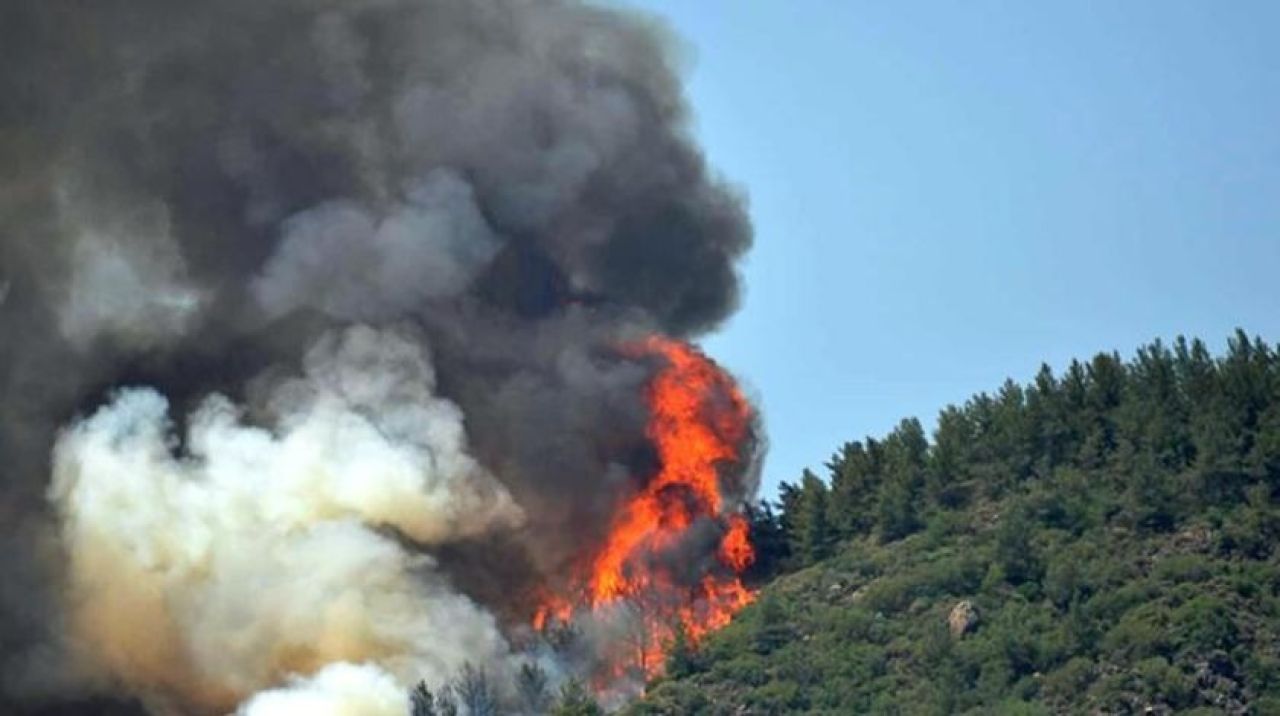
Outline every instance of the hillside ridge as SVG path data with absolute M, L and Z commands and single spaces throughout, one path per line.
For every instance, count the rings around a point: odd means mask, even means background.
M 1156 341 L 1140 348 L 1131 359 L 1103 352 L 1056 375 L 1046 366 L 1026 386 L 1009 380 L 996 391 L 942 410 L 930 437 L 915 418 L 905 419 L 887 436 L 844 443 L 825 464 L 824 476 L 808 471 L 751 510 L 759 598 L 727 627 L 699 644 L 672 644 L 666 670 L 628 714 L 1280 714 L 1280 505 L 1280 349 L 1238 330 L 1216 358 L 1201 340 Z

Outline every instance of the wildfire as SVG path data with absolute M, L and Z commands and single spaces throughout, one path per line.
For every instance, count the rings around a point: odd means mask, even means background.
M 651 678 L 662 669 L 664 648 L 670 643 L 679 625 L 693 642 L 729 622 L 734 614 L 754 598 L 739 576 L 755 560 L 746 521 L 722 495 L 722 472 L 740 463 L 750 432 L 751 408 L 731 377 L 694 347 L 665 337 L 653 336 L 622 348 L 627 355 L 658 357 L 664 364 L 645 389 L 651 415 L 646 432 L 658 455 L 660 470 L 615 513 L 609 534 L 600 550 L 586 560 L 574 598 L 547 598 L 534 616 L 534 628 L 543 629 L 550 620 L 568 621 L 577 610 L 628 609 L 638 632 L 609 657 L 611 677 L 636 672 Z M 696 528 L 714 528 L 718 543 L 704 574 L 690 578 L 680 553 Z

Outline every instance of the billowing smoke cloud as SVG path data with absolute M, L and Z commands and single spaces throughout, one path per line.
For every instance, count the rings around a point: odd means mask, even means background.
M 328 663 L 377 661 L 405 677 L 443 682 L 469 659 L 491 661 L 503 648 L 493 617 L 453 591 L 426 556 L 415 556 L 378 528 L 393 528 L 419 545 L 436 545 L 518 522 L 521 514 L 504 488 L 466 453 L 459 409 L 432 395 L 433 375 L 419 346 L 398 336 L 358 327 L 326 338 L 304 357 L 305 377 L 281 383 L 268 401 L 276 416 L 270 429 L 246 426 L 234 404 L 212 395 L 191 415 L 182 441 L 171 435 L 165 400 L 151 389 L 129 389 L 63 435 L 56 447 L 51 495 L 59 510 L 70 561 L 72 622 L 92 665 L 138 694 L 180 693 L 198 703 L 228 711 L 237 695 L 256 692 L 294 673 L 310 673 Z M 182 457 L 172 453 L 175 444 L 186 446 Z
M 300 679 L 286 688 L 272 690 L 256 696 L 237 712 L 237 716 L 295 716 L 302 713 L 311 716 L 402 716 L 409 712 L 409 697 L 403 687 L 384 672 L 371 667 L 341 663 L 325 667 L 311 679 Z
M 252 286 L 258 303 L 270 317 L 282 316 L 303 308 L 313 308 L 335 317 L 356 320 L 375 320 L 404 315 L 429 299 L 460 294 L 492 258 L 501 244 L 476 207 L 470 185 L 443 169 L 429 174 L 419 186 L 409 187 L 405 204 L 382 218 L 349 202 L 336 201 L 302 212 L 285 222 L 282 242 Z
M 598 541 L 614 508 L 652 468 L 641 389 L 654 366 L 614 351 L 618 342 L 652 330 L 685 337 L 712 328 L 734 308 L 739 290 L 734 265 L 751 241 L 741 198 L 710 174 L 690 135 L 670 37 L 650 18 L 567 0 L 100 0 L 0 0 L 0 482 L 0 656 L 0 708 L 18 713 L 56 701 L 70 713 L 106 713 L 102 704 L 75 706 L 92 695 L 142 700 L 151 712 L 272 714 L 316 703 L 314 713 L 377 713 L 403 705 L 382 685 L 442 680 L 466 661 L 503 666 L 512 625 L 528 621 L 528 593 L 562 576 L 583 545 Z M 365 681 L 378 707 L 344 706 Z

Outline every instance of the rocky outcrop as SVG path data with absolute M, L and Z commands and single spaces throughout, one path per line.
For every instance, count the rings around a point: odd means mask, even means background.
M 950 612 L 947 619 L 951 635 L 955 638 L 959 638 L 976 628 L 979 621 L 979 614 L 973 603 L 968 600 L 963 600 L 956 604 Z

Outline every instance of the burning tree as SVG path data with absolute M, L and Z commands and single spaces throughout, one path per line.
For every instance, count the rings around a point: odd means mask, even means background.
M 751 408 L 730 376 L 695 348 L 680 342 L 656 336 L 623 347 L 626 354 L 653 359 L 661 364 L 644 393 L 651 412 L 647 434 L 657 453 L 658 468 L 618 509 L 604 544 L 586 559 L 569 596 L 552 596 L 535 614 L 535 626 L 544 627 L 549 617 L 567 621 L 582 612 L 597 616 L 604 614 L 622 625 L 623 638 L 611 648 L 595 681 L 604 688 L 619 677 L 650 678 L 662 670 L 666 648 L 677 639 L 693 643 L 709 631 L 726 624 L 735 612 L 753 599 L 740 577 L 754 559 L 746 522 L 736 502 L 726 498 L 726 475 L 739 479 L 752 446 Z M 714 547 L 710 560 L 700 547 L 710 534 Z M 688 570 L 689 559 L 698 559 L 698 569 Z

